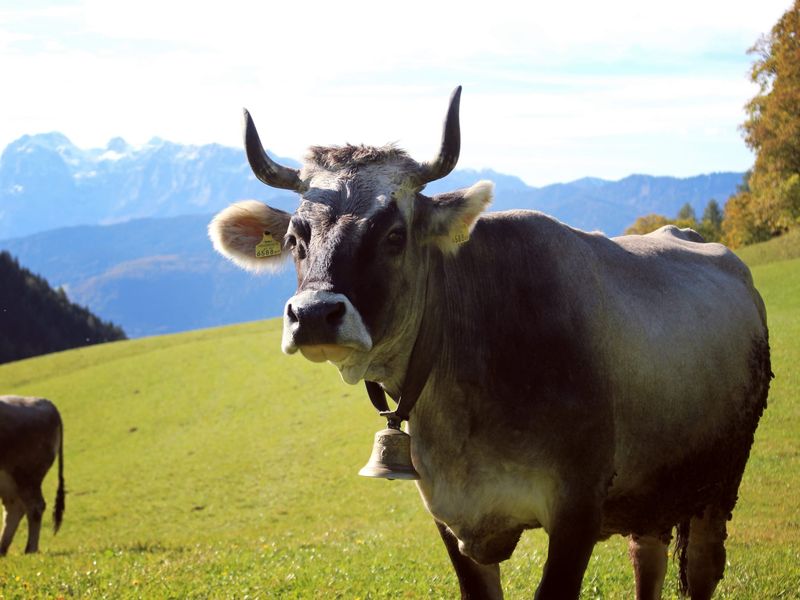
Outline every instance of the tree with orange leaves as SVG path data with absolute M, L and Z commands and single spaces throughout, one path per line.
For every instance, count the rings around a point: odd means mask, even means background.
M 755 164 L 744 188 L 730 198 L 725 207 L 724 233 L 726 242 L 733 246 L 763 241 L 800 225 L 800 0 L 795 0 L 793 5 L 779 20 L 769 34 L 762 36 L 749 51 L 757 57 L 751 71 L 751 78 L 759 87 L 759 93 L 745 106 L 748 116 L 742 127 L 746 143 L 756 154 Z

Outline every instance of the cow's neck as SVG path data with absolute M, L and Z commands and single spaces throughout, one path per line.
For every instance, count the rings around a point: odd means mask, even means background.
M 387 416 L 392 426 L 399 426 L 400 421 L 407 420 L 417 400 L 425 387 L 436 362 L 436 350 L 441 340 L 441 329 L 438 325 L 438 318 L 428 310 L 428 291 L 433 274 L 433 269 L 425 269 L 426 274 L 420 305 L 420 314 L 411 345 L 411 350 L 403 373 L 396 379 L 403 382 L 399 387 L 394 389 L 383 382 L 383 387 L 377 382 L 364 380 L 370 399 L 375 407 L 382 415 Z M 385 395 L 384 387 L 398 404 L 394 411 L 390 411 Z

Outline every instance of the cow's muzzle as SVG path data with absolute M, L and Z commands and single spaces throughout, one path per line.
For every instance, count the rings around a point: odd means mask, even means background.
M 292 354 L 300 350 L 307 359 L 317 362 L 328 360 L 341 363 L 354 350 L 368 352 L 372 347 L 371 337 L 364 324 L 359 313 L 345 295 L 326 291 L 307 290 L 299 293 L 288 300 L 285 307 L 282 349 L 286 354 Z

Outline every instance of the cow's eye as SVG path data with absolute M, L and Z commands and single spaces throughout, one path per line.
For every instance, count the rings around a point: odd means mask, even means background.
M 401 229 L 391 231 L 386 238 L 387 243 L 391 249 L 396 250 L 402 250 L 405 244 L 406 239 L 406 235 L 405 231 Z
M 306 249 L 305 244 L 302 240 L 298 240 L 294 234 L 288 234 L 285 238 L 285 247 L 289 250 L 295 253 L 296 257 L 301 260 L 304 260 L 306 257 Z

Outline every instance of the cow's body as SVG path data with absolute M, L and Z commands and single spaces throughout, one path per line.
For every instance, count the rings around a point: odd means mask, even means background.
M 60 416 L 55 406 L 46 399 L 14 396 L 0 396 L 0 498 L 5 509 L 2 533 L 0 537 L 0 556 L 6 554 L 22 517 L 27 516 L 28 524 L 28 537 L 25 553 L 37 552 L 42 516 L 46 505 L 41 490 L 42 481 L 58 455 L 59 461 L 58 472 L 59 482 L 54 511 L 54 524 L 56 532 L 60 525 L 64 509 L 63 453 L 63 429 Z
M 429 282 L 426 322 L 443 329 L 435 353 L 436 366 L 410 420 L 414 464 L 422 476 L 420 488 L 430 512 L 454 531 L 468 555 L 484 563 L 508 558 L 522 529 L 534 526 L 550 529 L 565 486 L 585 486 L 581 497 L 594 493 L 603 506 L 600 537 L 614 533 L 663 535 L 710 504 L 717 504 L 726 515 L 733 509 L 739 480 L 766 397 L 769 369 L 764 308 L 744 265 L 724 246 L 687 241 L 679 230 L 666 228 L 649 235 L 611 239 L 577 231 L 534 212 L 488 214 L 479 220 L 469 241 L 454 258 L 444 260 Z
M 457 92 L 451 102 L 440 155 L 433 162 L 417 164 L 395 148 L 313 148 L 301 172 L 276 165 L 264 154 L 250 121 L 245 142 L 254 172 L 267 183 L 301 192 L 303 201 L 293 216 L 250 201 L 234 205 L 217 216 L 209 229 L 217 249 L 248 269 L 261 270 L 280 261 L 254 259 L 253 249 L 265 231 L 288 244 L 298 273 L 298 291 L 285 306 L 283 350 L 336 364 L 346 382 L 377 381 L 394 397 L 402 396 L 422 379 L 424 386 L 409 417 L 413 463 L 421 476 L 418 487 L 447 547 L 465 597 L 502 597 L 498 563 L 510 557 L 524 529 L 543 527 L 549 535 L 549 552 L 537 598 L 576 598 L 595 541 L 616 533 L 629 536 L 638 599 L 659 598 L 666 566 L 666 545 L 677 525 L 682 584 L 695 600 L 710 597 L 724 569 L 725 522 L 730 516 L 759 417 L 765 406 L 770 374 L 765 308 L 743 263 L 720 244 L 705 244 L 695 232 L 668 227 L 648 235 L 614 238 L 580 232 L 532 210 L 480 215 L 491 199 L 492 185 L 482 181 L 468 189 L 428 198 L 420 193 L 425 184 L 453 167 L 458 148 Z

